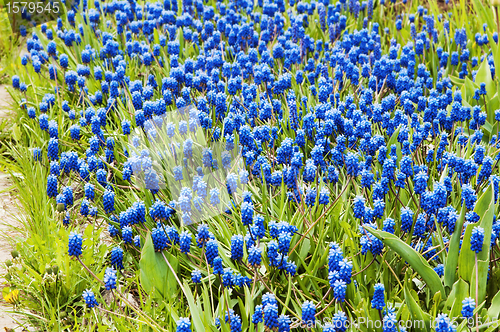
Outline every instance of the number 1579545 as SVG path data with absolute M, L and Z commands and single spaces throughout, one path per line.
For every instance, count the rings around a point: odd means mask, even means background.
M 22 2 L 12 1 L 14 2 L 9 2 L 5 5 L 8 14 L 16 14 L 20 13 L 20 14 L 24 13 L 31 14 L 56 14 L 60 12 L 59 2 L 54 2 L 50 1 L 46 3 L 41 1 L 37 2 L 30 2 L 20 1 Z

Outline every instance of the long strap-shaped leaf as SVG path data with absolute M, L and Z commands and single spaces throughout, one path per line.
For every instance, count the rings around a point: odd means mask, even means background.
M 379 230 L 376 230 L 370 227 L 363 227 L 383 242 L 383 243 L 396 252 L 405 259 L 416 272 L 420 275 L 430 288 L 433 293 L 441 292 L 441 294 L 445 294 L 443 286 L 439 277 L 422 255 L 420 254 L 393 234 Z
M 475 281 L 474 285 L 471 283 L 475 264 L 475 252 L 471 250 L 471 241 L 472 229 L 478 224 L 484 229 L 484 238 L 482 250 L 477 255 L 478 262 L 488 262 L 490 257 L 490 247 L 493 221 L 495 208 L 493 184 L 490 184 L 485 192 L 481 196 L 476 203 L 474 210 L 480 217 L 480 221 L 476 224 L 469 224 L 464 235 L 462 245 L 460 250 L 458 266 L 458 272 L 460 277 L 471 284 L 475 292 Z M 479 286 L 479 294 L 478 298 L 479 302 L 483 301 L 486 295 L 486 290 L 487 270 L 486 268 L 486 273 L 480 274 L 480 280 L 478 280 Z
M 423 311 L 419 305 L 413 297 L 410 290 L 408 289 L 408 285 L 405 284 L 404 289 L 404 293 L 406 304 L 412 318 L 414 322 L 419 322 L 419 324 L 422 322 L 426 325 L 422 326 L 416 326 L 415 329 L 416 331 L 421 332 L 421 331 L 425 332 L 429 331 L 430 319 L 429 315 Z
M 444 275 L 444 280 L 445 284 L 449 291 L 455 282 L 460 249 L 460 239 L 462 232 L 463 225 L 466 211 L 465 205 L 463 203 L 459 219 L 456 223 L 454 232 L 453 232 L 451 237 L 448 251 L 448 255 L 446 259 Z

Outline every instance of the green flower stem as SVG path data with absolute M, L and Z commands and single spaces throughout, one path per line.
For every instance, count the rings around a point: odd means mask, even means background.
M 317 219 L 300 238 L 295 245 L 290 251 L 289 256 L 291 256 L 291 255 L 297 247 L 304 239 L 314 227 L 329 210 L 331 208 L 335 205 L 338 200 L 339 199 L 350 184 L 353 179 L 352 178 L 350 176 L 346 184 L 343 188 L 341 192 L 332 203 Z

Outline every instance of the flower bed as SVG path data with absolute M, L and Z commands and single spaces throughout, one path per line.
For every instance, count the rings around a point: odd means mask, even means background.
M 294 328 L 317 331 L 427 331 L 496 330 L 500 306 L 497 260 L 499 178 L 498 174 L 500 110 L 498 72 L 500 53 L 494 8 L 477 2 L 456 4 L 450 12 L 440 12 L 432 1 L 427 8 L 410 3 L 375 1 L 323 2 L 220 1 L 167 0 L 160 2 L 112 1 L 73 4 L 56 22 L 22 30 L 29 53 L 21 56 L 12 77 L 12 94 L 18 106 L 11 153 L 23 178 L 16 181 L 29 214 L 28 239 L 18 244 L 7 276 L 11 288 L 20 290 L 16 308 L 32 325 L 47 328 L 188 331 L 289 331 Z M 472 11 L 478 20 L 467 24 Z

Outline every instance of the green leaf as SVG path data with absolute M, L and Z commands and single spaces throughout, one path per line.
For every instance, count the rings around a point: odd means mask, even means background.
M 397 139 L 401 128 L 400 125 L 394 132 L 389 140 L 387 145 L 388 147 L 392 146 L 392 145 L 397 143 Z
M 498 324 L 494 322 L 491 322 L 489 328 L 484 332 L 492 332 L 497 330 L 498 326 Z
M 418 328 L 415 325 L 415 331 L 429 331 L 428 324 L 430 320 L 428 314 L 425 314 L 416 301 L 414 296 L 418 299 L 416 292 L 413 297 L 411 292 L 406 285 L 404 289 L 405 300 L 409 311 L 413 321 L 416 322 L 424 322 L 426 323 L 424 328 Z
M 490 67 L 487 59 L 485 58 L 482 63 L 476 75 L 475 81 L 477 85 L 479 85 L 484 82 L 486 85 L 487 96 L 487 100 L 491 101 L 497 90 L 496 84 L 491 77 Z M 488 110 L 487 118 L 490 123 L 494 123 L 495 115 L 494 113 L 495 109 L 493 105 L 496 102 L 492 102 L 492 107 L 489 107 Z
M 488 98 L 487 100 L 488 104 L 488 114 L 492 113 L 493 121 L 494 121 L 495 117 L 495 110 L 499 110 L 498 109 L 500 106 L 500 100 L 499 95 L 496 89 L 496 85 L 494 88 L 494 94 L 493 96 Z M 494 123 L 496 123 L 495 122 L 491 122 Z
M 311 247 L 310 240 L 306 238 L 302 241 L 301 248 L 299 255 L 303 261 L 304 261 L 309 253 Z
M 460 216 L 455 226 L 455 232 L 452 234 L 449 247 L 448 254 L 446 261 L 444 275 L 444 282 L 445 286 L 451 288 L 455 281 L 456 270 L 458 265 L 458 261 L 460 244 L 461 230 L 462 230 L 465 217 L 466 210 L 465 205 L 462 205 Z
M 20 140 L 22 135 L 18 125 L 16 124 L 14 124 L 11 129 L 12 135 L 12 136 L 14 139 L 14 140 L 18 141 Z
M 458 279 L 454 284 L 452 290 L 449 295 L 446 304 L 447 307 L 451 307 L 450 313 L 450 317 L 459 317 L 461 314 L 462 302 L 465 298 L 469 296 L 469 285 L 462 279 Z
M 202 311 L 195 301 L 193 295 L 189 286 L 185 281 L 183 285 L 183 290 L 184 294 L 186 297 L 189 305 L 189 309 L 193 323 L 195 328 L 194 330 L 197 331 L 204 331 L 205 327 L 202 320 Z
M 496 92 L 495 85 L 491 77 L 491 73 L 489 64 L 487 58 L 485 58 L 481 64 L 479 69 L 476 75 L 475 80 L 476 84 L 479 85 L 484 82 L 486 84 L 486 88 L 488 97 L 489 97 L 493 96 Z
M 487 121 L 486 121 L 482 128 L 484 128 L 490 135 L 491 136 L 493 129 L 493 125 Z M 498 97 L 495 98 L 498 99 Z
M 449 77 L 453 84 L 457 85 L 458 86 L 462 86 L 464 83 L 464 79 L 461 79 L 455 76 L 450 75 Z
M 177 290 L 178 286 L 172 271 L 170 269 L 161 253 L 155 252 L 150 233 L 148 233 L 146 237 L 146 241 L 141 253 L 141 258 L 139 262 L 140 272 L 140 279 L 142 287 L 149 293 L 154 293 L 156 290 L 161 297 L 170 299 L 177 296 Z M 165 256 L 169 261 L 174 271 L 178 271 L 178 262 L 176 258 L 165 251 Z
M 485 233 L 482 251 L 478 253 L 478 261 L 489 261 L 490 251 L 490 244 L 495 204 L 494 203 L 493 185 L 491 184 L 481 196 L 477 202 L 474 211 L 479 215 L 480 219 L 479 225 L 483 228 Z M 470 283 L 471 283 L 471 278 L 475 263 L 475 252 L 472 251 L 470 243 L 471 239 L 472 229 L 478 224 L 469 224 L 467 228 L 464 236 L 459 258 L 459 276 Z M 479 303 L 485 299 L 480 295 L 485 293 L 483 290 L 480 294 Z M 487 281 L 479 280 L 480 284 Z M 455 232 L 460 232 L 460 229 L 456 229 Z
M 433 303 L 434 303 L 432 307 L 431 314 L 435 315 L 439 309 L 442 303 L 442 295 L 439 291 L 438 293 L 435 293 L 432 299 L 433 299 Z
M 498 292 L 497 292 L 491 301 L 491 304 L 488 310 L 488 316 L 492 319 L 496 320 L 498 317 L 500 313 L 500 291 Z
M 469 283 L 471 282 L 470 278 L 475 262 L 475 253 L 471 249 L 470 242 L 472 230 L 477 224 L 468 224 L 465 231 L 459 256 L 459 264 L 458 269 L 459 277 L 462 278 Z M 460 230 L 456 229 L 454 230 L 460 233 Z
M 489 264 L 489 261 L 477 260 L 477 271 L 478 269 L 477 276 L 478 283 L 477 285 L 479 302 L 482 302 L 486 296 L 487 280 Z M 470 293 L 472 298 L 476 298 L 476 267 L 475 264 L 471 276 Z
M 443 286 L 439 277 L 429 264 L 423 257 L 423 256 L 416 251 L 407 244 L 402 241 L 396 236 L 390 233 L 364 226 L 364 228 L 381 240 L 383 243 L 403 257 L 410 265 L 424 280 L 430 288 L 432 293 L 442 292 L 440 294 L 445 294 Z
M 480 85 L 476 84 L 467 77 L 465 79 L 465 84 L 461 87 L 466 89 L 465 90 L 467 95 L 467 97 L 463 99 L 470 101 L 471 101 L 471 99 L 474 95 L 475 94 L 475 90 L 479 88 L 479 86 Z M 478 82 L 477 77 L 476 78 L 476 82 Z M 464 94 L 464 91 L 462 91 L 462 94 Z
M 488 25 L 493 27 L 496 26 L 493 16 L 493 12 L 487 4 L 482 2 L 478 0 L 472 0 L 472 3 L 474 7 L 474 12 L 477 16 L 480 22 L 486 22 Z

